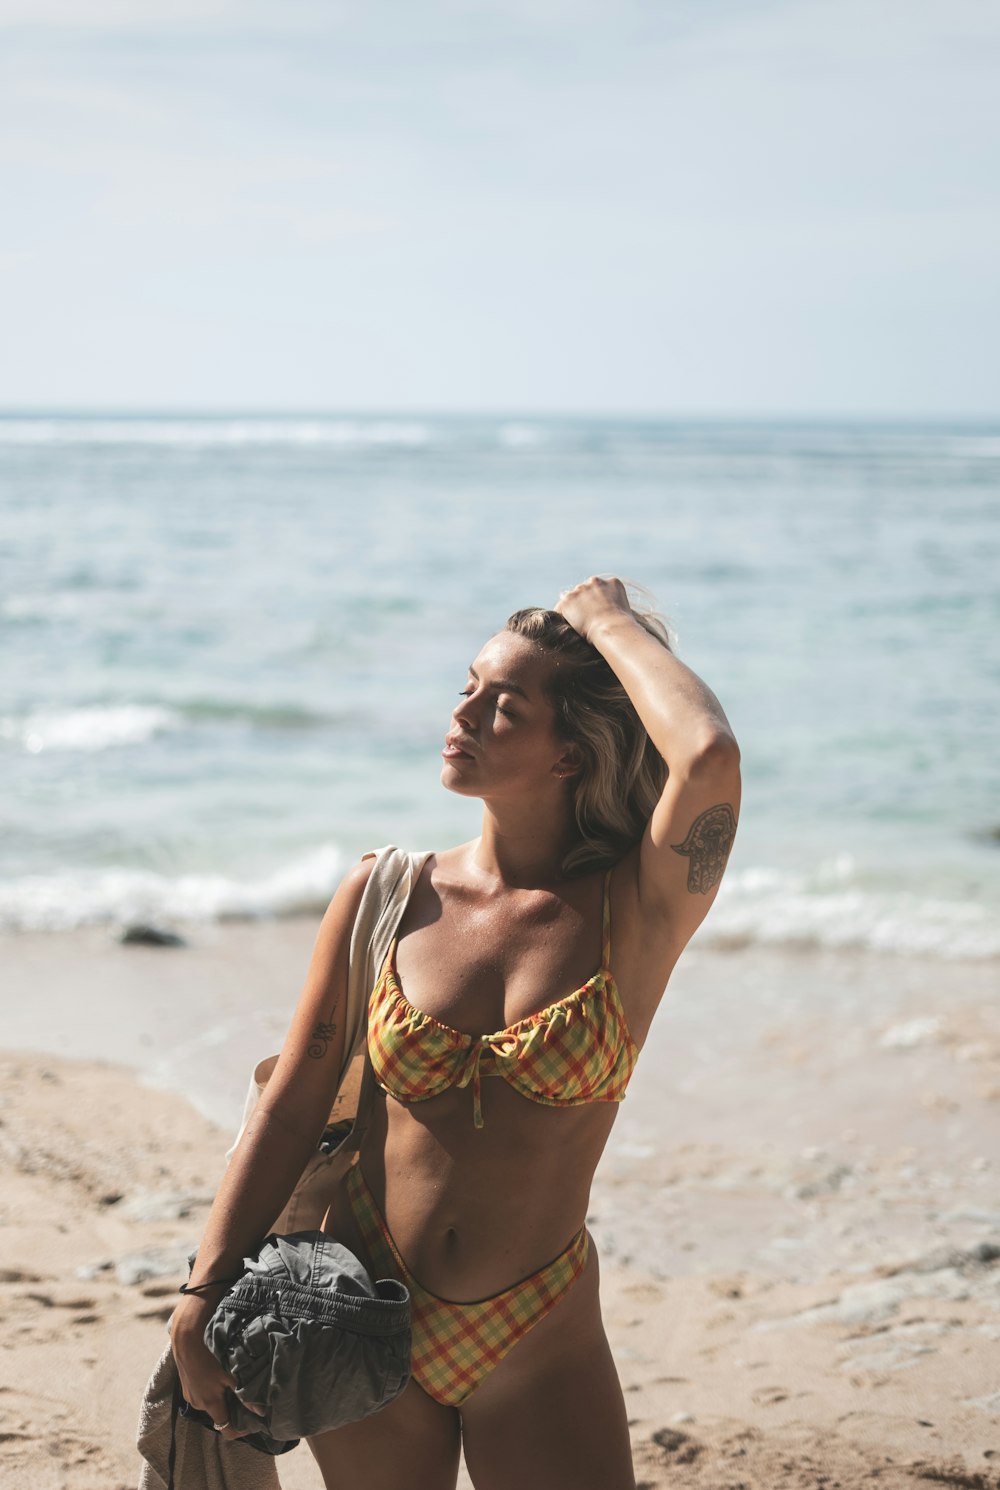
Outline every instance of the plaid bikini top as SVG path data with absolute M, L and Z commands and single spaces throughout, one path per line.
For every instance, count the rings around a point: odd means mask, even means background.
M 483 1128 L 480 1084 L 482 1075 L 498 1075 L 530 1101 L 553 1107 L 622 1101 L 638 1055 L 610 966 L 610 870 L 604 879 L 602 967 L 582 987 L 498 1032 L 477 1036 L 445 1025 L 411 1005 L 405 997 L 395 970 L 396 939 L 392 941 L 369 1003 L 368 1049 L 375 1076 L 382 1090 L 405 1105 L 426 1100 L 451 1087 L 472 1085 L 474 1125 Z

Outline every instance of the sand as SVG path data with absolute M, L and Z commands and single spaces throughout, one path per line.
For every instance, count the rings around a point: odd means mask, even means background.
M 1000 1026 L 995 970 L 984 965 L 755 949 L 720 953 L 693 948 L 679 966 L 594 1186 L 591 1226 L 601 1250 L 604 1312 L 629 1407 L 638 1484 L 649 1487 L 886 1487 L 937 1484 L 1000 1488 Z M 266 1054 L 297 990 L 278 987 L 290 962 L 304 972 L 315 927 L 306 921 L 210 928 L 182 949 L 123 948 L 99 931 L 6 938 L 0 946 L 5 988 L 0 1065 L 0 1287 L 5 1325 L 0 1353 L 0 1485 L 22 1490 L 122 1490 L 137 1483 L 136 1409 L 231 1139 L 245 1077 L 243 1043 L 215 1039 L 242 1008 L 253 1053 Z M 319 1490 L 318 1474 L 304 1448 L 279 1464 L 285 1490 Z M 197 1102 L 149 1083 L 184 1071 Z M 196 1076 L 216 1050 L 217 1081 Z

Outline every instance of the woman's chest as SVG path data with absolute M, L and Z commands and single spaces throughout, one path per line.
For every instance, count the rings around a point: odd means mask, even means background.
M 430 1017 L 457 1030 L 476 1035 L 506 1029 L 586 985 L 601 968 L 601 925 L 588 926 L 584 917 L 572 906 L 555 907 L 538 898 L 520 904 L 477 907 L 464 903 L 443 903 L 434 919 L 423 920 L 417 915 L 403 919 L 395 952 L 395 975 L 408 1003 Z

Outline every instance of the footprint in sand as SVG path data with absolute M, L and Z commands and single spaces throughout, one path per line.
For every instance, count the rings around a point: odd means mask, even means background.
M 757 1389 L 753 1392 L 751 1400 L 757 1406 L 764 1406 L 775 1405 L 786 1400 L 789 1394 L 783 1386 L 770 1386 Z
M 55 1298 L 51 1295 L 37 1292 L 28 1292 L 23 1297 L 38 1303 L 47 1308 L 60 1308 L 78 1310 L 89 1310 L 96 1307 L 96 1300 L 87 1297 L 81 1298 L 61 1299 Z
M 959 1462 L 943 1463 L 935 1463 L 928 1461 L 913 1461 L 905 1468 L 918 1479 L 949 1486 L 959 1487 L 963 1490 L 997 1490 L 1000 1480 L 995 1474 L 979 1472 L 967 1468 Z
M 655 1301 L 663 1298 L 663 1289 L 654 1284 L 642 1282 L 630 1284 L 624 1287 L 622 1292 L 630 1298 L 648 1301 Z
M 662 1428 L 651 1434 L 650 1447 L 655 1446 L 657 1463 L 674 1465 L 693 1463 L 703 1453 L 703 1445 L 689 1435 L 671 1428 Z
M 138 1311 L 135 1317 L 142 1320 L 153 1320 L 168 1321 L 174 1313 L 175 1304 L 171 1302 L 150 1309 Z

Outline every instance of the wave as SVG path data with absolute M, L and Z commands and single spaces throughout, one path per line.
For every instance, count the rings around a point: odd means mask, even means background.
M 160 734 L 200 723 L 245 724 L 271 730 L 306 730 L 347 721 L 347 714 L 323 713 L 293 704 L 196 699 L 171 705 L 126 704 L 88 705 L 66 710 L 38 711 L 19 716 L 0 716 L 0 740 L 7 740 L 34 754 L 49 751 L 97 752 L 111 747 L 142 745 Z
M 842 862 L 811 875 L 797 875 L 765 868 L 752 868 L 727 877 L 698 936 L 699 945 L 729 948 L 758 945 L 792 948 L 817 948 L 975 960 L 1000 958 L 1000 917 L 998 906 L 975 900 L 959 900 L 923 896 L 901 890 L 875 892 L 851 882 L 852 865 Z
M 130 445 L 189 447 L 330 446 L 362 447 L 385 446 L 421 447 L 430 444 L 435 436 L 429 425 L 419 420 L 377 419 L 268 419 L 264 418 L 144 419 L 41 418 L 37 419 L 0 419 L 0 445 Z
M 767 868 L 752 868 L 728 877 L 696 941 L 701 946 L 730 951 L 756 945 L 776 948 L 854 950 L 890 955 L 917 955 L 946 960 L 1000 960 L 1000 919 L 994 906 L 978 901 L 925 897 L 901 891 L 873 893 L 850 881 L 852 870 L 842 864 L 800 876 Z M 262 877 L 247 879 L 220 873 L 170 876 L 128 867 L 70 870 L 0 882 L 0 929 L 61 931 L 92 924 L 115 926 L 132 921 L 203 922 L 322 913 L 347 863 L 340 848 L 326 842 Z
M 214 721 L 247 723 L 268 728 L 289 729 L 307 729 L 342 722 L 350 717 L 346 712 L 336 713 L 318 711 L 292 703 L 252 703 L 239 700 L 196 699 L 175 704 L 176 711 L 186 719 L 193 721 Z
M 243 880 L 223 874 L 189 874 L 173 877 L 134 868 L 80 869 L 31 876 L 0 883 L 0 930 L 65 931 L 88 925 L 106 925 L 113 928 L 136 922 L 202 923 L 229 920 L 244 920 L 323 912 L 344 871 L 347 860 L 334 844 L 326 844 L 260 878 Z
M 500 426 L 497 435 L 500 444 L 509 448 L 517 448 L 534 447 L 545 443 L 547 436 L 545 431 L 536 425 L 517 423 L 508 423 Z
M 114 746 L 143 743 L 158 734 L 182 726 L 181 716 L 174 710 L 160 706 L 133 704 L 84 706 L 69 710 L 31 713 L 23 716 L 0 716 L 0 738 L 19 744 L 30 753 L 35 754 L 45 751 L 98 751 Z

